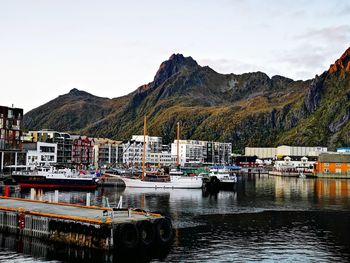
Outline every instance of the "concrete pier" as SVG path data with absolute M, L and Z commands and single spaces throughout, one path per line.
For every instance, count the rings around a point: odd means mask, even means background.
M 120 248 L 126 248 L 131 249 L 140 246 L 151 246 L 157 243 L 162 243 L 166 244 L 171 242 L 173 233 L 170 220 L 159 214 L 149 213 L 141 210 L 123 209 L 115 209 L 103 207 L 85 206 L 62 203 L 13 198 L 4 197 L 0 197 L 0 230 L 6 232 L 14 233 L 25 236 L 29 236 L 72 245 L 102 249 L 106 250 Z

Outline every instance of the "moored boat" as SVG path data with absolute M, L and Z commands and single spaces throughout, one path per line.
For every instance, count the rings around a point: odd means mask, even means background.
M 143 188 L 160 188 L 181 189 L 200 189 L 202 186 L 202 177 L 197 176 L 193 177 L 187 176 L 172 176 L 154 177 L 150 177 L 146 175 L 144 179 L 134 178 L 130 178 L 123 176 L 118 177 L 125 182 L 126 187 Z
M 28 169 L 31 167 L 27 167 L 18 171 L 12 171 L 12 177 L 17 183 L 22 188 L 51 188 L 58 189 L 56 188 L 85 189 L 95 189 L 99 180 L 94 174 L 85 174 L 74 170 L 68 169 L 56 169 L 50 166 L 48 167 L 37 167 L 34 169 Z
M 219 188 L 232 188 L 235 183 L 237 183 L 238 179 L 236 173 L 236 172 L 240 170 L 240 166 L 210 166 L 207 183 L 212 184 L 217 184 Z
M 142 163 L 142 172 L 141 177 L 136 177 L 118 176 L 125 183 L 126 187 L 145 188 L 154 188 L 189 189 L 197 189 L 202 187 L 202 176 L 183 176 L 181 171 L 173 170 L 172 171 L 171 175 L 165 175 L 161 170 L 155 171 L 146 171 L 145 162 L 146 144 L 147 120 L 145 115 L 144 120 L 144 137 Z M 179 129 L 179 123 L 178 125 L 178 131 Z

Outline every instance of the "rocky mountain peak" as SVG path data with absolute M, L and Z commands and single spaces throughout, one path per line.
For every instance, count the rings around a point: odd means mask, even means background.
M 169 59 L 161 63 L 161 64 L 154 78 L 153 85 L 154 86 L 158 86 L 160 85 L 169 78 L 185 68 L 188 69 L 194 69 L 198 67 L 200 67 L 199 66 L 195 60 L 191 57 L 185 57 L 181 54 L 172 54 Z
M 331 65 L 328 71 L 330 74 L 338 72 L 342 73 L 343 72 L 350 72 L 350 46 L 335 63 Z
M 76 96 L 77 95 L 81 95 L 81 94 L 86 92 L 82 91 L 81 91 L 76 88 L 74 88 L 70 90 L 68 94 L 71 95 Z

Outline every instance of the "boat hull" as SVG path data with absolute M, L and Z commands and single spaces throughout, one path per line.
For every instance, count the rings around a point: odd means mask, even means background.
M 118 177 L 125 182 L 126 187 L 143 188 L 159 188 L 180 189 L 198 189 L 202 188 L 202 178 L 200 177 L 189 177 L 173 176 L 170 181 L 165 182 L 149 181 L 145 181 L 138 179 L 134 179 L 123 177 Z
M 97 188 L 97 184 L 94 178 L 74 179 L 48 179 L 44 177 L 35 177 L 35 180 L 32 180 L 23 176 L 13 176 L 13 177 L 17 183 L 17 184 L 21 186 L 21 188 L 37 188 L 60 189 L 95 189 Z

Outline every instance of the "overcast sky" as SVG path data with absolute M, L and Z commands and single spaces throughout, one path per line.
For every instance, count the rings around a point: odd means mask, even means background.
M 192 57 L 201 65 L 208 65 L 220 73 L 241 73 L 261 70 L 271 76 L 278 74 L 295 79 L 309 79 L 327 69 L 350 45 L 350 5 L 349 1 L 275 0 L 179 0 L 173 1 L 159 0 L 135 1 L 81 0 L 0 0 L 0 105 L 20 107 L 26 112 L 74 88 L 84 90 L 98 96 L 112 98 L 130 93 L 139 86 L 152 81 L 161 62 L 169 58 L 172 53 L 180 53 Z

